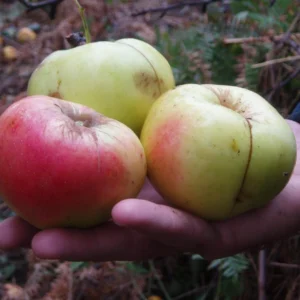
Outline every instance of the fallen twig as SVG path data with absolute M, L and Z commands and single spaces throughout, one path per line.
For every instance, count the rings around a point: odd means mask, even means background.
M 277 89 L 281 88 L 287 84 L 288 82 L 297 77 L 300 73 L 300 68 L 299 68 L 297 69 L 293 72 L 293 73 L 288 76 L 282 81 L 279 83 Z
M 291 33 L 296 26 L 298 22 L 300 19 L 300 12 L 298 12 L 296 16 L 293 20 L 287 31 L 283 34 L 283 36 L 279 42 L 280 42 L 278 46 L 278 48 L 280 48 L 289 40 Z
M 225 38 L 223 39 L 223 43 L 228 44 L 250 43 L 254 43 L 279 41 L 284 37 L 285 37 L 285 34 L 280 34 L 282 35 L 270 36 L 253 37 L 237 38 Z M 294 33 L 296 34 L 291 34 L 290 37 L 300 38 L 300 33 Z
M 55 17 L 57 5 L 64 0 L 45 0 L 36 2 L 32 2 L 28 0 L 19 0 L 19 2 L 20 2 L 26 6 L 29 10 L 32 10 L 47 7 L 45 6 L 50 6 L 50 9 L 49 16 L 52 20 Z
M 297 68 L 297 69 L 280 82 L 273 88 L 269 89 L 265 94 L 265 97 L 267 97 L 269 101 L 271 101 L 270 100 L 274 94 L 276 92 L 281 88 L 287 84 L 293 79 L 297 77 L 300 73 L 300 68 Z M 268 95 L 269 94 L 271 95 Z
M 266 61 L 261 63 L 254 64 L 250 67 L 254 68 L 258 68 L 275 64 L 280 63 L 292 61 L 298 60 L 300 59 L 300 55 L 295 55 L 297 56 L 290 56 L 282 58 L 275 59 Z
M 290 39 L 286 41 L 286 45 L 287 44 L 296 51 L 296 54 L 297 52 L 300 56 L 300 44 L 298 44 L 293 40 Z
M 187 296 L 190 296 L 197 293 L 201 291 L 206 291 L 213 288 L 214 287 L 216 286 L 214 285 L 209 285 L 207 286 L 203 286 L 195 288 L 189 291 L 183 293 L 178 296 L 177 296 L 172 300 L 177 300 L 186 299 Z
M 275 262 L 270 262 L 268 265 L 276 267 L 284 268 L 293 269 L 300 269 L 300 265 L 294 264 L 283 263 Z
M 60 2 L 64 0 L 45 0 L 36 2 L 32 2 L 27 0 L 19 0 L 19 2 L 20 2 L 26 6 L 28 8 L 32 9 L 44 7 L 50 5 L 58 4 Z
M 293 30 L 296 26 L 297 24 L 300 20 L 300 11 L 298 11 L 298 12 L 291 24 L 288 29 L 286 33 L 284 34 L 286 35 L 290 35 Z
M 150 268 L 155 278 L 158 282 L 158 284 L 162 292 L 163 293 L 166 300 L 171 300 L 171 298 L 167 290 L 164 285 L 164 284 L 161 280 L 157 271 L 156 270 L 153 260 L 149 260 L 148 263 L 149 261 Z
M 182 7 L 189 6 L 196 6 L 203 5 L 205 6 L 211 3 L 216 2 L 222 2 L 222 0 L 199 0 L 197 1 L 183 1 L 175 4 L 169 5 L 162 7 L 151 8 L 147 9 L 134 13 L 131 14 L 132 17 L 134 17 L 147 14 L 150 13 L 155 13 L 160 12 L 164 14 L 168 11 L 177 9 Z
M 267 250 L 263 249 L 259 251 L 259 269 L 258 284 L 258 288 L 259 290 L 258 292 L 259 298 L 257 299 L 262 300 L 266 300 L 265 283 L 266 285 L 266 251 Z

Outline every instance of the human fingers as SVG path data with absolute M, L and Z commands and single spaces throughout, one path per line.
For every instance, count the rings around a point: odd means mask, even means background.
M 6 219 L 0 223 L 0 249 L 4 250 L 8 250 L 16 248 L 25 247 L 30 247 L 31 241 L 33 237 L 39 230 L 32 226 L 30 224 L 18 217 L 14 216 Z
M 178 209 L 169 206 L 153 203 L 146 200 L 138 199 L 127 199 L 115 205 L 112 212 L 113 221 L 121 226 L 135 230 L 140 233 L 163 244 L 173 247 L 181 251 L 198 251 L 202 250 L 206 247 L 218 242 L 220 238 L 217 231 L 207 222 L 197 217 Z
M 207 256 L 209 258 L 214 258 L 232 255 L 239 252 L 258 247 L 284 239 L 297 233 L 300 227 L 300 199 L 299 180 L 297 176 L 291 178 L 290 182 L 286 188 L 273 200 L 266 206 L 246 213 L 225 221 L 213 223 L 212 225 L 221 237 L 219 247 L 215 247 Z
M 140 260 L 152 258 L 159 256 L 169 255 L 176 252 L 175 250 L 156 241 L 153 241 L 147 237 L 137 233 L 133 230 L 122 228 L 111 222 L 92 229 L 81 230 L 77 229 L 51 229 L 40 232 L 34 238 L 32 242 L 32 248 L 34 252 L 38 257 L 46 259 L 59 259 L 73 261 L 84 261 L 133 260 Z
M 300 226 L 300 213 L 299 184 L 294 176 L 283 192 L 274 199 L 270 204 L 265 207 L 251 211 L 221 222 L 208 222 L 179 210 L 164 205 L 160 205 L 142 200 L 131 199 L 120 202 L 114 208 L 112 214 L 114 221 L 124 227 L 133 229 L 153 239 L 182 251 L 195 252 L 199 253 L 207 259 L 213 259 L 231 255 L 281 239 L 293 234 L 299 230 Z
M 163 198 L 156 190 L 151 183 L 151 182 L 147 177 L 144 184 L 140 192 L 136 198 L 141 199 L 147 199 L 147 201 L 148 201 L 160 204 L 165 204 L 166 202 Z

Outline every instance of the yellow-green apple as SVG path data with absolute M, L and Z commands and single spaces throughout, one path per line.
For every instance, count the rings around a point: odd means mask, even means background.
M 171 67 L 163 55 L 148 43 L 135 39 L 128 38 L 115 41 L 116 42 L 105 41 L 93 42 L 70 49 L 55 51 L 43 60 L 30 77 L 28 85 L 28 95 L 46 95 L 86 105 L 107 116 L 117 120 L 127 125 L 138 135 L 151 105 L 161 94 L 175 87 L 175 83 Z
M 277 195 L 286 185 L 292 173 L 295 164 L 296 154 L 295 138 L 288 124 L 275 108 L 259 95 L 249 90 L 233 86 L 185 84 L 163 94 L 153 105 L 145 121 L 141 135 L 141 141 L 144 147 L 147 161 L 149 178 L 157 189 L 172 205 L 209 220 L 222 220 L 265 205 Z
M 144 151 L 139 139 L 131 129 L 122 123 L 104 116 L 89 108 L 79 104 L 61 100 L 46 96 L 31 96 L 18 101 L 7 108 L 0 118 L 0 194 L 11 209 L 17 214 L 37 228 L 66 227 L 88 228 L 103 223 L 109 219 L 112 207 L 116 203 L 124 198 L 137 196 L 144 182 L 146 174 L 146 163 Z

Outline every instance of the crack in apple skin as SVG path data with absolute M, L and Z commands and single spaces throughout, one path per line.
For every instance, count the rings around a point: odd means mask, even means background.
M 207 88 L 213 92 L 217 97 L 221 105 L 238 113 L 245 118 L 249 129 L 249 153 L 247 162 L 242 182 L 239 190 L 236 197 L 235 196 L 235 201 L 231 211 L 232 214 L 237 204 L 243 202 L 241 195 L 243 191 L 244 186 L 247 176 L 248 172 L 251 162 L 253 147 L 253 143 L 252 126 L 251 122 L 253 115 L 248 112 L 250 111 L 249 107 L 245 107 L 242 101 L 243 94 L 241 94 L 237 101 L 233 103 L 230 99 L 232 97 L 231 92 L 229 88 L 214 87 L 208 86 Z
M 253 147 L 253 141 L 252 130 L 252 126 L 249 119 L 246 119 L 247 125 L 248 123 L 249 131 L 249 137 L 250 142 L 249 153 L 246 167 L 244 175 L 241 186 L 236 198 L 235 203 L 232 209 L 233 212 L 236 204 L 243 201 L 240 197 L 243 190 L 244 184 L 246 180 L 249 168 L 251 162 Z

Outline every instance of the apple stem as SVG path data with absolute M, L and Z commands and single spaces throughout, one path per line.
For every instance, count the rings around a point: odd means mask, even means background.
M 85 10 L 80 4 L 78 0 L 74 0 L 79 10 L 79 13 L 81 17 L 84 31 L 85 39 L 86 39 L 86 43 L 90 43 L 91 41 L 91 37 L 88 24 L 87 21 L 87 19 L 85 15 Z

